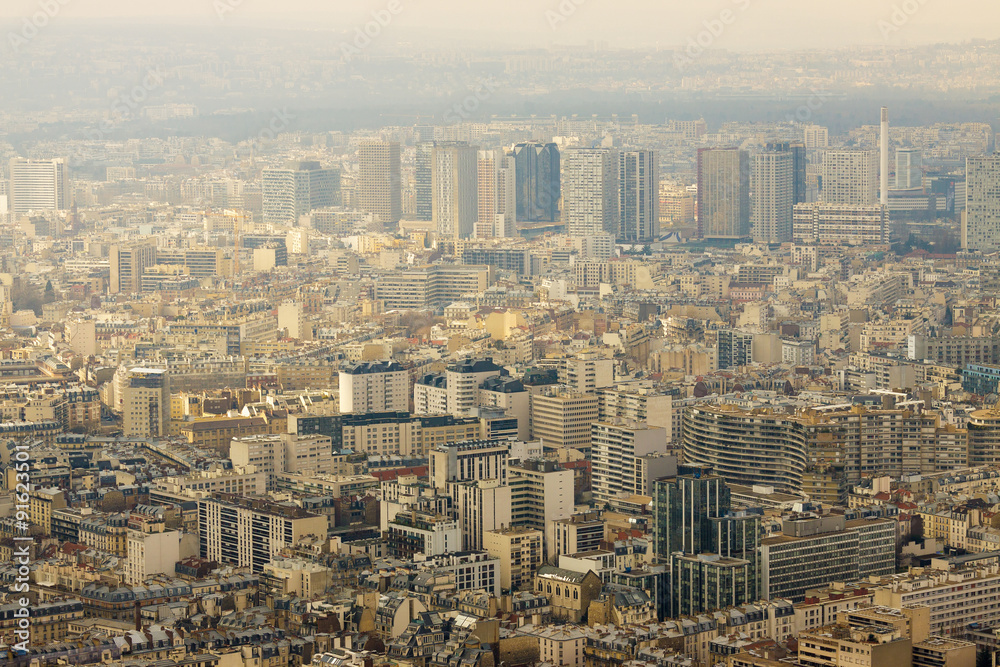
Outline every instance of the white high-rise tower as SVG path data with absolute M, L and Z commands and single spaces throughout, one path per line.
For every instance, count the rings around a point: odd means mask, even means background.
M 889 172 L 889 118 L 888 107 L 881 107 L 881 114 L 880 160 L 880 203 L 884 206 L 888 206 Z

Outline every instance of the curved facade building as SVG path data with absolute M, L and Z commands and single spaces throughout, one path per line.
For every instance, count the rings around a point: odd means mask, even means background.
M 1000 462 L 1000 410 L 994 408 L 972 411 L 967 427 L 968 431 L 968 438 L 969 466 L 993 465 Z
M 699 406 L 688 409 L 684 416 L 683 456 L 685 465 L 707 466 L 728 482 L 745 485 L 761 484 L 771 486 L 780 492 L 797 493 L 803 491 L 803 480 L 807 465 L 807 441 L 806 430 L 800 421 L 790 416 L 763 412 L 748 412 L 732 406 Z

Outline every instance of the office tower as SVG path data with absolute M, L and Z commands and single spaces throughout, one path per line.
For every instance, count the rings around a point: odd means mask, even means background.
M 109 288 L 109 293 L 136 294 L 142 290 L 142 278 L 147 269 L 156 265 L 156 245 L 152 242 L 135 242 L 123 245 L 112 245 L 109 250 L 110 277 Z
M 471 238 L 474 234 L 478 213 L 478 149 L 465 143 L 438 143 L 433 149 L 432 158 L 432 214 L 439 236 L 444 238 L 463 239 Z
M 422 141 L 416 145 L 415 166 L 415 199 L 416 219 L 423 221 L 433 221 L 433 153 L 435 145 L 435 141 Z
M 822 198 L 825 203 L 864 206 L 876 205 L 879 201 L 878 186 L 878 155 L 877 151 L 857 150 L 829 150 L 824 154 L 822 192 Z
M 511 520 L 513 525 L 537 530 L 543 532 L 546 555 L 550 558 L 555 555 L 555 531 L 556 521 L 570 517 L 574 510 L 574 474 L 572 470 L 564 469 L 554 461 L 543 459 L 531 459 L 511 466 L 509 483 L 511 488 Z
M 560 154 L 557 145 L 550 143 L 523 143 L 515 146 L 514 151 L 516 178 L 516 217 L 519 222 L 559 222 L 559 203 L 561 196 Z
M 122 389 L 123 434 L 127 437 L 140 438 L 151 438 L 164 437 L 169 433 L 167 428 L 170 412 L 170 392 L 167 371 L 163 369 L 133 368 L 127 372 Z
M 698 151 L 698 232 L 700 238 L 742 240 L 750 237 L 750 170 L 748 153 L 736 148 L 705 148 Z
M 653 151 L 626 151 L 619 154 L 619 201 L 620 223 L 617 237 L 620 242 L 648 242 L 656 240 L 659 235 L 659 165 L 657 153 Z
M 792 236 L 793 211 L 795 194 L 795 155 L 790 151 L 767 150 L 753 156 L 752 187 L 753 192 L 752 207 L 752 225 L 754 241 L 758 243 L 781 243 L 791 240 Z
M 880 157 L 880 203 L 883 207 L 888 205 L 889 171 L 889 115 L 887 107 L 881 107 Z
M 314 209 L 340 205 L 340 177 L 339 170 L 334 168 L 322 168 L 318 161 L 289 161 L 283 168 L 264 169 L 262 175 L 262 195 L 263 219 L 265 223 L 295 224 L 300 216 Z
M 259 499 L 218 493 L 215 497 L 198 500 L 198 531 L 201 557 L 218 562 L 250 568 L 253 573 L 260 573 L 266 564 L 272 562 L 283 548 L 298 545 L 305 537 L 326 537 L 328 520 L 325 515 L 312 514 L 301 508 Z
M 646 495 L 649 490 L 643 474 L 643 457 L 666 453 L 667 432 L 664 428 L 652 427 L 634 422 L 607 421 L 593 423 L 591 430 L 591 450 L 593 495 L 595 506 L 599 507 L 621 498 L 637 495 Z M 676 474 L 676 459 L 671 457 L 673 463 L 672 470 L 665 470 L 663 474 Z
M 732 513 L 731 491 L 725 481 L 707 468 L 682 466 L 676 475 L 658 479 L 653 484 L 653 529 L 655 552 L 659 559 L 669 563 L 674 584 L 668 607 L 670 616 L 698 613 L 719 607 L 759 600 L 761 576 L 760 560 L 757 552 L 760 545 L 760 516 Z
M 896 153 L 896 167 L 895 190 L 923 189 L 923 183 L 922 150 L 914 148 L 898 149 Z
M 506 155 L 503 150 L 480 150 L 478 154 L 478 217 L 475 234 L 476 238 L 508 238 L 516 236 L 515 157 Z
M 589 455 L 591 443 L 591 424 L 599 418 L 599 398 L 594 394 L 568 393 L 539 393 L 531 395 L 531 425 L 532 439 L 541 440 L 549 447 L 575 449 Z
M 808 125 L 803 130 L 804 135 L 803 138 L 806 149 L 821 149 L 829 147 L 829 133 L 828 128 L 816 125 Z
M 486 532 L 510 526 L 512 521 L 512 490 L 510 486 L 502 485 L 498 479 L 483 480 L 451 483 L 447 484 L 446 496 L 451 499 L 451 516 L 456 519 L 462 535 L 462 550 L 484 550 L 484 536 Z
M 967 250 L 993 252 L 1000 249 L 1000 152 L 989 156 L 967 158 L 966 208 L 962 217 L 962 247 Z
M 70 209 L 70 187 L 67 162 L 61 158 L 49 160 L 37 160 L 22 158 L 12 158 L 9 165 L 9 210 L 16 215 L 33 211 L 66 210 Z
M 443 444 L 431 449 L 429 459 L 429 480 L 437 490 L 445 491 L 451 483 L 472 482 L 487 480 L 497 480 L 501 486 L 506 486 L 508 479 L 508 461 L 510 454 L 510 441 L 483 440 L 449 444 Z
M 765 151 L 773 151 L 791 153 L 793 161 L 794 186 L 793 195 L 794 204 L 804 203 L 808 200 L 807 166 L 808 161 L 806 145 L 802 142 L 768 142 L 765 147 Z
M 615 235 L 619 233 L 618 166 L 617 150 L 604 148 L 574 149 L 566 151 L 563 163 L 563 219 L 568 235 L 575 237 L 593 236 L 604 232 Z
M 409 373 L 396 362 L 364 362 L 352 365 L 340 372 L 339 379 L 340 413 L 371 413 L 405 411 L 409 408 Z
M 359 149 L 359 171 L 357 185 L 358 210 L 376 215 L 383 224 L 395 225 L 401 218 L 401 202 L 400 149 L 399 143 L 383 141 L 367 141 L 362 143 Z

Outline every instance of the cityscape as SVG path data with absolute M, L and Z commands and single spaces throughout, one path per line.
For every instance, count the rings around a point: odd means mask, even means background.
M 723 0 L 674 7 L 640 0 L 631 8 L 594 0 L 488 5 L 442 0 L 337 3 L 194 0 L 161 6 L 110 0 L 8 0 L 0 21 L 0 341 L 0 656 L 14 667 L 995 667 L 1000 660 L 1000 12 L 980 0 L 814 4 Z

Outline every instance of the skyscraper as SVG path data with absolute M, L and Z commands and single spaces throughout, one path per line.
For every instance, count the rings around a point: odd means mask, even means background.
M 516 237 L 515 158 L 506 154 L 504 150 L 480 150 L 478 154 L 478 218 L 475 235 L 477 238 Z
M 619 231 L 618 159 L 616 150 L 605 148 L 573 149 L 566 152 L 564 163 L 563 219 L 568 235 L 578 237 L 594 236 L 603 232 L 616 235 Z
M 1000 249 L 1000 152 L 989 156 L 967 158 L 967 199 L 966 208 L 962 218 L 962 249 L 992 252 Z
M 416 220 L 429 221 L 433 220 L 433 171 L 432 167 L 433 161 L 433 153 L 436 143 L 432 141 L 422 141 L 416 145 L 415 170 L 415 198 Z
M 529 222 L 557 222 L 559 218 L 559 203 L 561 196 L 560 154 L 556 144 L 530 143 L 515 145 L 514 154 L 516 166 L 516 217 L 518 221 Z
M 700 238 L 713 239 L 745 239 L 750 237 L 750 170 L 748 152 L 734 148 L 705 148 L 698 151 L 698 229 Z
M 70 204 L 68 165 L 64 159 L 40 160 L 13 158 L 9 165 L 10 186 L 9 197 L 9 208 L 12 213 L 21 214 L 33 211 L 58 210 L 69 210 Z
M 393 225 L 399 222 L 401 215 L 401 202 L 400 147 L 397 142 L 375 141 L 367 141 L 361 144 L 359 151 L 359 173 L 357 187 L 358 209 L 378 216 L 382 223 Z
M 170 399 L 169 378 L 166 370 L 150 368 L 133 368 L 128 371 L 124 382 L 122 401 L 123 423 L 122 430 L 125 437 L 151 438 L 167 436 L 170 410 Z
M 766 151 L 790 152 L 793 157 L 794 188 L 793 197 L 795 204 L 807 202 L 808 196 L 807 173 L 807 149 L 804 142 L 768 142 L 765 149 Z
M 459 239 L 472 238 L 479 213 L 478 206 L 478 149 L 463 142 L 451 142 L 434 145 L 432 156 L 432 211 L 438 234 L 443 237 Z
M 659 164 L 656 151 L 626 151 L 619 154 L 619 200 L 620 224 L 617 237 L 621 241 L 646 242 L 655 240 L 659 235 Z
M 923 187 L 922 151 L 916 147 L 896 150 L 896 166 L 895 189 L 900 190 L 917 189 Z
M 871 206 L 879 203 L 879 178 L 878 174 L 879 164 L 878 151 L 856 150 L 829 150 L 824 154 L 822 192 L 823 202 L 834 204 L 845 204 L 859 206 Z
M 282 168 L 263 170 L 262 183 L 263 219 L 265 223 L 276 223 L 283 224 L 296 223 L 301 215 L 318 208 L 337 206 L 340 202 L 340 181 L 339 170 L 332 168 L 322 168 L 318 161 L 290 161 Z
M 795 203 L 795 157 L 794 152 L 775 150 L 769 145 L 768 149 L 761 153 L 754 155 L 751 184 L 753 192 L 752 207 L 752 228 L 754 241 L 760 243 L 782 243 L 792 239 L 793 208 Z

